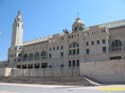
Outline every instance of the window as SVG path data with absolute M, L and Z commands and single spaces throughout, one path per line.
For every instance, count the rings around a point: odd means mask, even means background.
M 63 46 L 61 46 L 61 50 L 63 50 Z
M 89 54 L 90 50 L 89 52 L 89 49 L 86 49 L 86 54 Z
M 44 51 L 42 51 L 41 54 L 41 56 L 46 56 L 46 52 Z
M 74 42 L 70 44 L 69 47 L 70 48 L 78 48 L 79 46 L 80 45 L 76 42 Z
M 119 60 L 123 58 L 120 56 L 116 56 L 114 57 L 110 57 L 110 60 Z
M 17 55 L 20 57 L 22 57 L 22 54 Z
M 76 63 L 75 65 L 75 60 L 71 61 L 73 62 L 73 67 L 75 67 Z
M 83 27 L 81 26 L 80 25 L 79 30 L 83 30 Z
M 93 42 L 92 40 L 91 45 L 94 45 L 94 41 Z
M 49 58 L 53 57 L 51 56 L 53 55 L 49 54 Z
M 72 63 L 71 65 L 71 61 L 69 61 L 69 67 L 71 67 Z
M 69 51 L 69 55 L 72 55 L 72 51 L 70 49 Z
M 20 68 L 21 68 L 21 65 L 18 65 L 15 67 Z
M 98 39 L 97 41 L 97 45 L 101 44 L 100 43 Z
M 57 46 L 57 50 L 59 50 L 59 46 Z
M 79 54 L 79 49 L 77 49 L 77 54 Z
M 69 49 L 69 55 L 75 55 L 79 54 L 79 44 L 76 42 L 72 42 L 69 46 L 70 51 Z
M 86 46 L 89 46 L 89 42 L 86 42 Z
M 63 52 L 61 52 L 60 55 L 62 58 L 64 56 Z
M 19 63 L 21 60 L 22 59 L 18 59 Z
M 33 60 L 33 54 L 31 52 L 29 55 L 29 60 Z
M 23 67 L 21 68 L 26 69 L 27 67 L 27 65 L 25 64 L 21 66 Z
M 102 43 L 105 44 L 105 39 L 104 40 L 103 38 Z
M 102 49 L 104 54 L 105 52 L 106 54 L 106 47 L 104 47 Z
M 34 57 L 36 57 L 33 59 L 37 60 L 41 59 L 40 58 L 39 52 L 36 52 Z
M 122 42 L 119 40 L 115 40 L 113 41 L 111 47 L 112 45 L 112 49 L 113 51 L 116 50 L 121 50 L 122 48 Z
M 79 60 L 77 60 L 77 67 L 79 67 Z
M 22 54 L 19 54 L 18 57 L 18 61 L 21 61 L 22 59 Z
M 47 53 L 44 51 L 41 52 L 41 57 L 42 59 L 46 59 L 47 57 Z
M 27 61 L 28 56 L 26 55 L 28 54 L 24 54 L 23 61 Z
M 51 51 L 51 48 L 49 48 L 49 51 Z
M 42 63 L 41 66 L 43 68 L 47 68 L 48 64 L 46 63 Z
M 55 47 L 53 47 L 54 52 L 55 51 Z
M 77 54 L 76 53 L 76 50 L 74 48 L 73 50 L 73 55 Z
M 33 68 L 33 64 L 28 64 L 28 68 L 31 69 Z
M 75 27 L 75 31 L 77 31 L 77 27 Z
M 40 64 L 39 63 L 35 63 L 37 64 L 34 64 L 34 68 L 40 68 Z

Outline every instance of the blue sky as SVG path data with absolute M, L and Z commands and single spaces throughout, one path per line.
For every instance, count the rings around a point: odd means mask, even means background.
M 9 46 L 10 48 L 11 41 L 12 29 L 12 25 L 13 21 L 16 16 L 19 9 L 22 11 L 23 18 L 24 22 L 24 41 L 27 41 L 38 38 L 62 32 L 63 29 L 66 28 L 69 30 L 71 30 L 71 28 L 72 24 L 77 16 L 77 14 L 78 12 L 80 17 L 86 25 L 87 26 L 94 25 L 98 24 L 112 21 L 116 20 L 125 19 L 125 0 L 0 0 L 0 29 L 1 33 L 0 38 L 0 62 L 1 60 L 5 60 L 7 59 L 8 51 Z

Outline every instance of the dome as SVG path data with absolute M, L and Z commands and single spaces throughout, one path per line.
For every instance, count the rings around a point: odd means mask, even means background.
M 73 26 L 78 25 L 85 25 L 78 16 L 73 24 Z
M 84 27 L 85 29 L 85 24 L 83 23 L 79 17 L 78 16 L 72 26 L 72 31 L 74 32 L 79 31 L 83 31 Z

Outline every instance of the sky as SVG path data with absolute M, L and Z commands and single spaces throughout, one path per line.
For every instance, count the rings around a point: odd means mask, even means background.
M 28 41 L 46 36 L 59 33 L 62 33 L 63 29 L 67 28 L 65 29 L 71 30 L 73 22 L 74 22 L 77 16 L 78 15 L 85 24 L 87 26 L 85 27 L 99 24 L 113 21 L 118 20 L 125 19 L 125 0 L 0 0 L 0 61 L 9 59 L 8 58 L 8 48 L 10 47 L 11 43 L 12 30 L 12 26 L 14 19 L 17 15 L 18 10 L 20 10 L 22 14 L 24 23 L 24 32 L 23 41 Z

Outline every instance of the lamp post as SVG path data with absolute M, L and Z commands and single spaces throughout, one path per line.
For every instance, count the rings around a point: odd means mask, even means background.
M 1 30 L 0 32 L 0 38 L 1 36 Z M 1 60 L 1 55 L 0 57 L 0 62 Z

